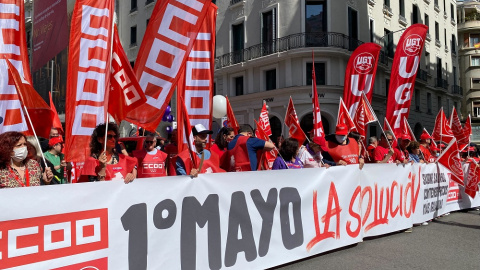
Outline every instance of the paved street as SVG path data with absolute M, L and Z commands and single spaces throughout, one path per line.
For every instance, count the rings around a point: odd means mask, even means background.
M 414 228 L 412 233 L 401 232 L 375 238 L 367 239 L 363 242 L 343 249 L 334 251 L 273 269 L 275 270 L 339 269 L 434 269 L 480 269 L 480 211 L 471 210 L 467 212 L 456 212 L 432 222 L 427 226 L 418 226 Z

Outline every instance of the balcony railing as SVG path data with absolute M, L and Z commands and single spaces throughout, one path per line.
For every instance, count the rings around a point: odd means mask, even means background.
M 448 81 L 443 79 L 444 78 L 437 78 L 435 83 L 435 87 L 442 88 L 446 90 L 448 90 Z
M 276 53 L 288 51 L 294 49 L 314 47 L 330 47 L 344 49 L 350 51 L 354 51 L 363 42 L 340 33 L 330 32 L 320 32 L 316 33 L 300 33 L 291 35 L 273 40 L 270 42 L 258 44 L 250 47 L 220 56 L 216 58 L 216 69 L 225 67 Z
M 440 8 L 438 4 L 439 3 L 435 3 L 434 5 L 434 9 L 436 12 L 440 12 Z
M 457 85 L 452 85 L 451 88 L 451 92 L 452 94 L 463 95 L 463 88 L 461 86 Z
M 417 77 L 421 80 L 425 82 L 427 82 L 428 78 L 428 74 L 427 71 L 420 69 L 418 71 L 418 75 Z
M 383 13 L 388 16 L 391 17 L 393 16 L 393 13 L 392 8 L 386 5 L 384 5 L 383 8 Z

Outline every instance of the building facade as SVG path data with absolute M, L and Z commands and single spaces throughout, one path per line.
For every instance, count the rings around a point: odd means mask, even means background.
M 339 99 L 343 94 L 344 76 L 349 57 L 355 48 L 363 42 L 375 42 L 383 46 L 376 76 L 372 105 L 380 120 L 385 116 L 388 85 L 395 48 L 403 30 L 414 23 L 422 23 L 430 26 L 416 81 L 409 121 L 417 136 L 425 128 L 431 132 L 437 112 L 442 106 L 448 115 L 453 107 L 461 108 L 462 91 L 459 85 L 457 46 L 456 2 L 449 0 L 312 0 L 233 0 L 218 2 L 215 84 L 217 94 L 228 96 L 239 122 L 253 125 L 260 112 L 263 100 L 267 102 L 274 139 L 280 135 L 287 136 L 288 132 L 283 126 L 288 97 L 292 97 L 302 128 L 308 132 L 312 127 L 311 75 L 313 50 L 318 91 L 323 123 L 326 133 L 334 132 L 336 122 Z M 380 135 L 380 128 L 371 124 L 367 135 Z

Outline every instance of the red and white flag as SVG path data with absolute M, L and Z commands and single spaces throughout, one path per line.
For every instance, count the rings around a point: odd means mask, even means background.
M 366 137 L 366 128 L 367 124 L 378 121 L 378 120 L 375 113 L 368 100 L 367 99 L 366 95 L 362 92 L 362 96 L 358 104 L 353 120 L 358 132 L 362 137 Z
M 258 123 L 267 136 L 267 138 L 272 135 L 271 127 L 270 125 L 268 112 L 265 101 L 263 104 Z
M 190 121 L 187 108 L 183 99 L 183 97 L 179 97 L 179 101 L 177 111 L 178 118 L 182 120 L 177 122 L 177 141 L 178 153 L 182 152 L 183 150 L 188 149 L 192 164 L 195 167 L 197 155 L 195 153 L 195 145 L 193 137 L 191 121 Z
M 186 67 L 178 82 L 177 89 L 177 99 L 177 109 L 181 106 L 180 102 L 185 102 L 185 106 L 192 126 L 197 124 L 201 124 L 208 129 L 211 129 L 212 123 L 212 107 L 214 76 L 215 35 L 217 7 L 213 4 L 210 4 L 207 14 L 196 38 L 192 49 L 186 63 Z M 177 123 L 182 122 L 182 114 L 177 114 Z M 178 136 L 183 138 L 183 134 L 179 129 Z M 208 145 L 210 145 L 210 140 L 207 138 Z
M 476 195 L 479 190 L 480 176 L 480 169 L 479 169 L 477 164 L 473 162 L 470 162 L 468 170 L 467 181 L 465 185 L 465 193 L 471 197 L 473 199 Z
M 52 111 L 54 114 L 53 122 L 52 127 L 56 128 L 58 130 L 63 134 L 64 134 L 63 126 L 62 125 L 57 111 L 53 102 L 52 96 L 50 91 L 49 93 L 50 107 Z
M 195 41 L 209 9 L 211 0 L 198 0 L 192 1 L 166 0 L 164 1 L 157 1 L 139 50 L 134 70 L 140 85 L 144 92 L 147 99 L 146 103 L 128 114 L 127 120 L 154 132 L 160 122 L 177 84 L 180 76 L 184 71 L 187 59 L 190 55 Z
M 350 57 L 348 62 L 345 74 L 345 79 L 343 97 L 347 108 L 351 117 L 354 117 L 358 105 L 361 99 L 362 93 L 366 95 L 369 102 L 371 102 L 373 94 L 373 89 L 380 51 L 382 47 L 374 43 L 365 43 L 356 48 Z
M 275 160 L 278 155 L 278 151 L 276 147 L 272 150 L 263 152 L 262 155 L 261 159 L 259 163 L 263 168 L 265 170 L 270 170 L 272 167 Z M 270 138 L 269 137 L 260 123 L 255 120 L 254 119 L 256 126 L 256 137 L 263 140 L 271 142 Z
M 413 94 L 415 81 L 428 28 L 425 24 L 414 24 L 405 30 L 398 43 L 392 66 L 386 113 L 386 117 L 393 129 L 394 134 L 398 137 L 402 133 L 401 124 L 404 116 L 408 119 L 410 110 L 411 100 Z
M 434 129 L 432 133 L 432 138 L 436 141 L 441 141 L 447 143 L 451 141 L 455 138 L 453 133 L 448 123 L 448 121 L 444 113 L 443 109 L 442 107 L 436 117 Z
M 27 135 L 37 135 L 48 139 L 53 122 L 54 114 L 50 108 L 43 99 L 27 81 L 22 79 L 16 68 L 8 61 L 6 61 L 8 66 L 8 71 L 14 83 L 23 107 L 24 105 L 28 113 L 25 117 L 30 117 L 31 122 L 27 120 L 29 130 L 24 133 Z M 9 121 L 7 114 L 4 120 Z
M 29 130 L 23 113 L 21 104 L 13 80 L 9 75 L 7 61 L 8 61 L 16 68 L 22 79 L 32 85 L 29 65 L 25 26 L 25 21 L 24 0 L 0 0 L 1 7 L 0 10 L 0 86 L 0 133 L 11 131 L 25 132 Z
M 289 137 L 294 138 L 298 140 L 300 145 L 303 144 L 307 137 L 301 128 L 298 119 L 294 106 L 292 98 L 290 96 L 289 102 L 286 113 L 284 122 L 285 124 L 289 129 Z
M 294 119 L 298 122 L 298 118 L 295 110 L 292 98 L 290 97 L 286 112 L 285 118 L 284 121 L 287 126 L 289 126 L 290 120 L 290 115 L 292 115 Z
M 459 154 L 459 150 L 454 136 L 446 148 L 441 154 L 438 158 L 437 161 L 452 172 L 451 176 L 452 180 L 463 186 L 464 186 L 464 176 L 461 159 Z
M 313 116 L 313 128 L 314 136 L 317 137 L 324 137 L 325 135 L 322 121 L 321 116 L 321 112 L 319 104 L 318 97 L 316 81 L 315 68 L 313 50 L 312 52 L 312 94 Z
M 453 133 L 457 141 L 460 151 L 461 151 L 466 147 L 468 146 L 469 142 L 469 135 L 465 134 L 465 132 L 462 126 L 460 121 L 456 110 L 455 107 L 453 107 L 450 119 L 450 126 Z
M 345 124 L 347 127 L 349 132 L 356 129 L 355 123 L 354 122 L 350 116 L 350 115 L 342 99 L 343 98 L 340 98 L 339 107 L 337 117 L 337 121 L 336 125 L 338 126 L 341 123 Z
M 234 128 L 235 134 L 237 134 L 240 127 L 236 119 L 232 108 L 229 101 L 228 97 L 226 97 L 227 115 L 227 123 L 228 127 Z
M 109 95 L 108 112 L 115 120 L 118 123 L 126 119 L 128 113 L 146 102 L 146 98 L 139 84 L 134 72 L 122 47 L 118 33 L 117 27 L 115 26 L 114 31 L 113 52 L 111 70 L 112 74 L 111 79 L 111 89 Z
M 412 130 L 410 126 L 406 117 L 404 117 L 403 122 L 403 126 L 404 134 L 407 134 L 410 138 L 411 141 L 417 141 L 413 131 Z
M 114 0 L 101 1 L 93 0 L 77 0 L 73 12 L 71 24 L 67 80 L 66 111 L 66 141 L 65 145 L 66 161 L 82 162 L 87 158 L 90 139 L 94 129 L 98 125 L 105 122 L 107 116 L 110 85 L 113 32 Z

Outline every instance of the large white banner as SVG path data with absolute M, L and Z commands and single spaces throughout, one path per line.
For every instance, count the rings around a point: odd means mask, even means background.
M 452 210 L 480 205 L 480 196 L 466 204 L 449 202 L 449 172 L 434 165 L 415 165 L 371 164 L 359 170 L 357 165 L 341 166 L 330 168 L 230 173 L 201 175 L 195 179 L 184 176 L 144 179 L 137 179 L 127 186 L 121 182 L 102 182 L 0 190 L 2 201 L 0 215 L 0 269 L 200 269 L 263 269 L 290 262 L 361 241 L 363 237 L 379 235 L 405 229 Z

